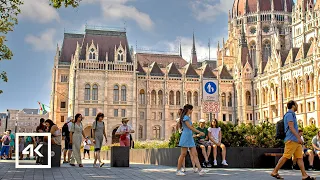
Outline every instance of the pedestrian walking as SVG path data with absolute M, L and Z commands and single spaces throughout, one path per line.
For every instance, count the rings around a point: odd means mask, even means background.
M 293 155 L 296 160 L 297 158 L 297 163 L 301 171 L 302 175 L 302 180 L 312 180 L 316 178 L 312 177 L 311 177 L 306 173 L 303 160 L 303 151 L 302 144 L 303 146 L 303 141 L 300 136 L 298 130 L 298 125 L 295 113 L 297 110 L 298 106 L 296 102 L 292 100 L 287 103 L 287 106 L 288 110 L 284 117 L 285 139 L 284 138 L 285 143 L 285 147 L 283 156 L 279 160 L 277 165 L 271 174 L 271 176 L 277 179 L 283 179 L 278 173 L 279 169 L 284 165 L 287 160 L 292 158 Z
M 75 120 L 70 129 L 70 144 L 72 144 L 72 148 L 73 152 L 71 156 L 70 163 L 71 166 L 75 166 L 75 161 L 77 161 L 77 164 L 80 166 L 78 167 L 83 167 L 81 159 L 80 148 L 82 140 L 82 135 L 85 139 L 85 135 L 83 130 L 82 121 L 83 119 L 81 114 L 79 113 L 75 115 Z
M 179 145 L 181 148 L 181 152 L 180 156 L 178 160 L 178 163 L 176 175 L 180 176 L 184 176 L 187 175 L 183 172 L 181 170 L 182 165 L 186 155 L 187 155 L 188 148 L 190 148 L 191 156 L 193 156 L 194 161 L 197 168 L 200 176 L 206 174 L 206 172 L 202 169 L 200 164 L 199 161 L 197 152 L 195 142 L 193 138 L 193 132 L 199 133 L 200 137 L 206 135 L 202 132 L 196 129 L 192 126 L 192 122 L 190 118 L 191 115 L 193 110 L 193 106 L 188 104 L 187 103 L 184 107 L 180 117 L 180 128 L 183 128 L 179 143 Z
M 120 125 L 116 132 L 116 135 L 120 135 L 120 146 L 123 146 L 130 147 L 130 134 L 135 132 L 129 124 L 128 126 L 128 123 L 129 119 L 125 118 L 123 118 L 121 122 L 122 122 L 122 125 Z
M 104 117 L 104 114 L 102 113 L 98 113 L 92 127 L 93 131 L 93 143 L 95 144 L 94 147 L 94 162 L 93 166 L 96 167 L 97 167 L 96 162 L 99 161 L 99 166 L 101 167 L 105 164 L 101 161 L 100 156 L 100 152 L 102 147 L 103 137 L 105 137 L 105 141 L 107 144 L 107 139 L 105 131 L 105 125 L 103 121 Z
M 72 152 L 72 144 L 70 142 L 70 130 L 73 123 L 73 117 L 68 117 L 67 120 L 67 122 L 63 125 L 62 130 L 62 137 L 65 143 L 64 149 L 63 152 L 63 159 L 64 157 L 63 163 L 69 163 L 70 161 L 71 156 Z M 66 158 L 68 154 L 68 159 L 66 159 Z
M 10 135 L 10 131 L 6 131 L 5 135 L 1 137 L 3 138 L 1 139 L 2 145 L 2 147 L 0 155 L 0 158 L 1 160 L 4 155 L 6 157 L 3 159 L 7 159 L 9 157 L 10 143 L 11 140 Z
M 84 155 L 83 159 L 85 159 L 85 155 L 88 154 L 88 159 L 90 159 L 90 150 L 91 142 L 88 136 L 87 136 L 83 142 L 84 146 Z
M 10 144 L 9 155 L 8 160 L 12 160 L 12 154 L 14 150 L 15 146 L 15 136 L 12 132 L 11 130 L 8 130 L 10 134 Z

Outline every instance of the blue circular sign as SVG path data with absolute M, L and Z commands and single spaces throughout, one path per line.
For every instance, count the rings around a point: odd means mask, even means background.
M 206 83 L 204 88 L 205 88 L 206 93 L 210 94 L 214 94 L 217 90 L 217 87 L 215 83 L 213 82 L 208 82 Z

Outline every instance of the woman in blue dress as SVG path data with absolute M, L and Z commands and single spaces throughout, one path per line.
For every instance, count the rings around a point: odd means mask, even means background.
M 190 155 L 194 157 L 193 158 L 197 168 L 198 168 L 199 175 L 204 175 L 205 171 L 201 168 L 201 166 L 199 162 L 198 156 L 195 143 L 193 137 L 193 132 L 197 132 L 200 136 L 204 136 L 204 133 L 196 129 L 192 126 L 192 122 L 190 118 L 191 115 L 193 110 L 193 106 L 188 104 L 187 103 L 184 107 L 180 117 L 180 128 L 183 128 L 182 133 L 180 138 L 179 145 L 181 148 L 181 152 L 180 156 L 178 160 L 178 163 L 176 175 L 179 176 L 183 176 L 187 175 L 183 172 L 181 170 L 182 165 L 186 155 L 189 147 L 190 151 Z

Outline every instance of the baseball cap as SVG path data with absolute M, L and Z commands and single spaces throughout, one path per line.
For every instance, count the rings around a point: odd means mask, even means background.
M 203 119 L 200 119 L 199 121 L 200 123 L 204 123 L 207 122 Z
M 67 122 L 70 122 L 73 118 L 74 117 L 70 116 L 67 118 Z

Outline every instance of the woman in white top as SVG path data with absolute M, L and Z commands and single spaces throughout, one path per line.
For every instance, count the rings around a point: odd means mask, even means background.
M 214 165 L 215 166 L 217 166 L 217 159 L 216 161 L 217 153 L 217 147 L 220 147 L 222 150 L 222 165 L 224 166 L 228 166 L 227 162 L 226 161 L 226 149 L 225 145 L 221 143 L 222 135 L 221 129 L 222 128 L 218 127 L 218 122 L 215 118 L 211 123 L 210 126 L 212 126 L 208 128 L 208 134 L 210 142 L 213 143 L 212 147 L 213 147 Z

